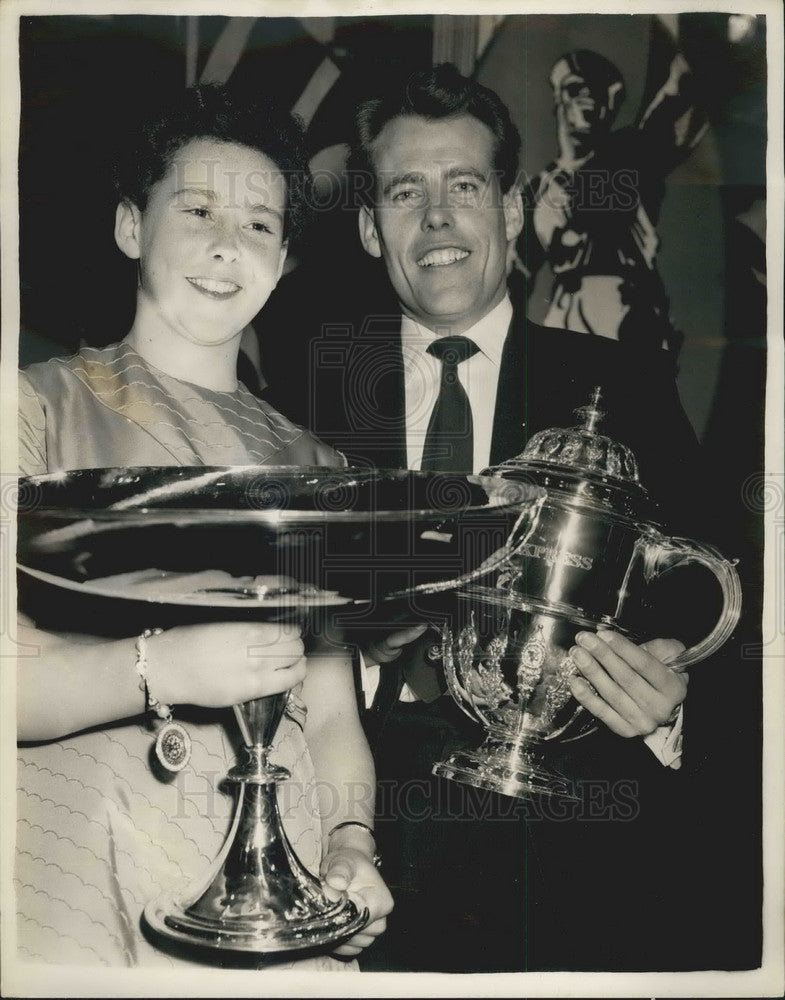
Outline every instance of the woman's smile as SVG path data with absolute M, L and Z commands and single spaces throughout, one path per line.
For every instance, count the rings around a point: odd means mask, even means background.
M 187 277 L 188 282 L 199 291 L 215 299 L 226 299 L 231 297 L 241 290 L 241 286 L 235 282 L 203 277 Z

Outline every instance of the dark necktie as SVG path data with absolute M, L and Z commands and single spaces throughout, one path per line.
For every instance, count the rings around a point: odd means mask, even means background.
M 442 365 L 439 395 L 430 418 L 423 449 L 422 469 L 441 472 L 455 471 L 472 473 L 473 469 L 473 424 L 469 399 L 458 377 L 458 366 L 480 350 L 474 342 L 463 336 L 438 337 L 427 349 L 428 353 L 440 360 Z
M 469 399 L 458 377 L 458 366 L 480 350 L 474 342 L 463 336 L 440 337 L 428 346 L 428 352 L 442 362 L 440 391 L 429 422 L 423 451 L 422 470 L 444 472 L 473 472 L 473 423 Z M 403 668 L 403 675 L 409 687 L 422 702 L 429 703 L 439 697 L 446 688 L 441 670 L 427 655 L 428 641 L 422 640 L 410 650 Z M 434 642 L 434 635 L 429 635 L 430 643 Z

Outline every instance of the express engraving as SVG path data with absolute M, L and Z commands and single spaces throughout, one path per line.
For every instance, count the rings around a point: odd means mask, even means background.
M 553 546 L 547 546 L 529 543 L 521 548 L 520 555 L 541 560 L 550 566 L 559 564 L 579 569 L 590 570 L 593 565 L 593 557 L 584 556 Z

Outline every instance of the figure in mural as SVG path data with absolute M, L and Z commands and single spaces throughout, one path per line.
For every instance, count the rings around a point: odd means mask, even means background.
M 588 50 L 575 50 L 558 59 L 549 76 L 554 95 L 559 155 L 527 186 L 525 200 L 528 215 L 521 266 L 530 283 L 547 260 L 555 277 L 543 325 L 648 345 L 678 348 L 679 336 L 670 322 L 668 299 L 655 263 L 659 242 L 656 227 L 665 189 L 664 179 L 692 151 L 707 129 L 706 116 L 695 100 L 695 78 L 682 54 L 676 53 L 670 62 L 669 73 L 634 125 L 612 129 L 625 95 L 625 84 L 617 67 L 603 56 Z

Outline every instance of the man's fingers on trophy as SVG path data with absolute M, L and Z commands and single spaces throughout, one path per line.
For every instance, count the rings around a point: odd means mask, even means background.
M 589 695 L 593 693 L 610 707 L 619 717 L 632 726 L 635 735 L 650 731 L 647 714 L 643 708 L 651 698 L 651 689 L 627 667 L 608 666 L 609 656 L 605 652 L 602 665 L 584 649 L 574 646 L 571 653 L 573 660 L 590 687 Z M 586 706 L 594 715 L 598 714 L 593 707 Z M 602 720 L 609 724 L 603 716 Z
M 578 684 L 573 692 L 578 701 L 617 734 L 627 737 L 648 735 L 659 726 L 671 721 L 686 693 L 686 680 L 666 667 L 648 650 L 638 646 L 617 633 L 601 629 L 598 635 L 586 632 L 578 633 L 571 655 L 588 688 Z M 671 656 L 679 652 L 680 644 L 674 640 L 657 640 L 656 651 Z
M 637 646 L 620 634 L 601 629 L 597 635 L 581 631 L 576 637 L 576 642 L 589 651 L 603 669 L 636 704 L 645 703 L 654 691 L 650 682 L 636 666 L 648 656 Z M 623 708 L 623 704 L 613 706 Z M 605 691 L 600 692 L 605 695 Z
M 597 634 L 598 638 L 623 660 L 634 672 L 654 687 L 661 690 L 663 681 L 673 676 L 673 671 L 666 668 L 666 663 L 684 649 L 683 644 L 675 639 L 657 639 L 638 645 L 622 635 L 606 629 L 600 629 Z
M 599 630 L 596 634 L 589 632 L 579 632 L 576 636 L 576 643 L 590 652 L 613 677 L 621 683 L 629 683 L 635 675 L 629 658 L 640 652 L 637 647 L 623 636 L 608 630 Z
M 667 666 L 667 662 L 672 659 L 686 647 L 679 641 L 674 639 L 655 639 L 641 645 L 650 661 L 647 667 L 650 672 L 646 675 L 654 690 L 651 715 L 656 724 L 655 728 L 662 725 L 672 725 L 677 719 L 680 707 L 686 698 L 689 678 L 686 672 L 673 670 Z
M 665 639 L 657 638 L 643 643 L 639 648 L 647 654 L 641 671 L 649 681 L 659 687 L 662 680 L 683 680 L 686 686 L 687 674 L 675 671 L 668 666 L 671 661 L 685 649 L 685 645 L 680 641 L 674 638 Z M 662 670 L 664 666 L 668 670 Z
M 590 682 L 600 695 L 612 704 L 614 708 L 624 709 L 630 699 L 630 689 L 637 681 L 642 686 L 641 682 L 627 665 L 600 640 L 590 633 L 580 633 L 576 638 L 582 645 L 573 647 L 570 652 L 573 661 L 586 680 Z
M 615 733 L 623 737 L 628 738 L 639 735 L 633 726 L 628 722 L 603 699 L 597 693 L 592 684 L 582 677 L 574 675 L 569 679 L 569 686 L 573 695 L 582 706 Z
M 686 697 L 687 685 L 686 677 L 668 667 L 664 661 L 674 658 L 685 646 L 677 639 L 656 639 L 639 646 L 622 636 L 602 630 L 599 634 L 604 641 L 620 651 L 627 665 L 628 674 L 614 671 L 613 666 L 606 662 L 606 666 L 633 699 L 642 713 L 634 720 L 642 735 L 646 735 L 671 718 L 674 711 Z

